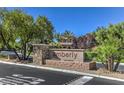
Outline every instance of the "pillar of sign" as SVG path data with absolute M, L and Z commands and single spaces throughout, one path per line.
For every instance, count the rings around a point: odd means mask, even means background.
M 41 65 L 45 64 L 45 60 L 46 56 L 47 53 L 46 53 L 48 49 L 48 45 L 44 44 L 33 44 L 33 63 L 36 64 Z

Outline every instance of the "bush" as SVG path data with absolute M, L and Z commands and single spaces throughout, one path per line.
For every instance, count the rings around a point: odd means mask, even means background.
M 50 48 L 62 48 L 61 44 L 59 43 L 54 42 L 50 43 Z
M 85 52 L 84 55 L 84 60 L 87 61 L 91 61 L 95 58 L 97 54 L 93 52 Z

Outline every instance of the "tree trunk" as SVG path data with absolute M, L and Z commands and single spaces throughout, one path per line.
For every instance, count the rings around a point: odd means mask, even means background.
M 121 62 L 117 62 L 114 68 L 114 71 L 117 71 L 118 67 L 120 63 Z
M 30 51 L 27 56 L 27 59 L 29 59 L 31 52 L 32 51 Z
M 30 48 L 29 46 L 30 50 L 28 53 L 27 58 L 28 60 L 29 58 L 29 57 L 33 49 L 32 45 Z
M 108 59 L 108 70 L 112 72 L 113 70 L 113 64 L 114 66 L 113 62 L 113 58 L 111 57 L 110 57 Z
M 26 43 L 24 43 L 23 46 L 23 59 L 26 60 L 26 54 L 27 50 L 26 47 Z
M 108 71 L 108 61 L 106 61 L 105 67 Z
M 14 48 L 13 50 L 15 53 L 18 59 L 21 60 L 20 56 L 18 54 Z

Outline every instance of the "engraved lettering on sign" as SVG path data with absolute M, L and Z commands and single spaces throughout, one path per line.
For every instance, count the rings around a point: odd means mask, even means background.
M 55 52 L 54 57 L 56 55 L 58 57 L 68 57 L 66 58 L 70 57 L 76 59 L 77 57 L 77 53 L 71 52 Z

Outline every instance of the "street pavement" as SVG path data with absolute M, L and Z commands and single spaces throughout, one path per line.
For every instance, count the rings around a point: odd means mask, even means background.
M 8 64 L 0 63 L 0 85 L 124 85 L 124 82 L 117 81 L 113 80 L 106 79 L 94 77 L 91 76 L 81 75 L 66 73 L 58 71 L 46 70 L 38 68 L 34 68 L 25 66 L 23 66 Z
M 48 70 L 38 69 L 39 68 L 34 68 L 23 66 L 12 65 L 0 63 L 0 83 L 3 84 L 11 84 L 16 85 L 14 84 L 23 85 L 25 84 L 26 85 L 30 84 L 28 85 L 60 85 L 65 84 L 71 80 L 73 80 L 81 76 L 79 75 L 71 74 L 59 72 L 52 71 Z

